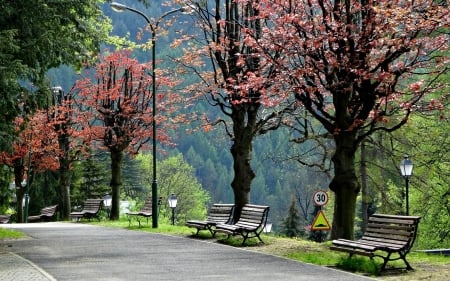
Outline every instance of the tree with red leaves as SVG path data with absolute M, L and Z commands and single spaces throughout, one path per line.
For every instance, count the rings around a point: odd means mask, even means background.
M 320 123 L 334 143 L 334 151 L 331 159 L 334 167 L 334 176 L 328 187 L 336 194 L 331 237 L 352 239 L 357 196 L 360 190 L 360 186 L 355 168 L 355 154 L 362 140 L 377 131 L 391 132 L 400 128 L 415 111 L 429 107 L 429 94 L 445 86 L 439 82 L 439 76 L 448 71 L 449 60 L 448 53 L 449 44 L 450 10 L 446 1 L 423 0 L 415 1 L 366 0 L 362 1 L 332 1 L 326 0 L 308 1 L 279 0 L 275 1 L 262 0 L 258 1 L 239 1 L 252 4 L 258 15 L 250 15 L 249 19 L 259 18 L 267 24 L 262 29 L 262 36 L 255 36 L 252 30 L 245 30 L 247 47 L 259 50 L 260 63 L 267 68 L 258 72 L 269 71 L 274 75 L 262 83 L 260 75 L 247 75 L 258 79 L 246 81 L 247 87 L 254 89 L 262 85 L 273 85 L 266 91 L 279 92 L 282 96 L 288 91 L 297 102 L 299 109 L 306 111 Z M 441 101 L 448 98 L 447 94 Z
M 221 114 L 214 120 L 206 119 L 205 131 L 217 125 L 224 125 L 226 134 L 231 143 L 230 152 L 232 156 L 234 176 L 231 185 L 234 195 L 234 203 L 236 207 L 234 214 L 235 222 L 239 219 L 242 207 L 250 202 L 250 192 L 252 182 L 256 175 L 251 163 L 253 156 L 253 142 L 256 137 L 276 128 L 281 124 L 281 114 L 288 107 L 279 105 L 282 98 L 265 90 L 265 85 L 248 87 L 248 81 L 264 80 L 261 75 L 271 76 L 260 72 L 261 66 L 260 60 L 255 49 L 246 45 L 245 30 L 252 33 L 255 38 L 261 36 L 261 24 L 260 19 L 254 17 L 258 12 L 249 1 L 215 0 L 215 4 L 209 6 L 204 3 L 192 3 L 197 11 L 198 23 L 202 31 L 200 42 L 204 42 L 204 46 L 188 44 L 183 57 L 180 61 L 190 70 L 200 77 L 200 82 L 190 86 L 186 89 L 202 100 L 207 100 L 210 105 L 216 107 Z M 211 67 L 205 71 L 205 56 L 209 60 Z M 196 41 L 189 36 L 178 40 Z
M 111 164 L 111 175 L 112 203 L 110 219 L 117 220 L 120 214 L 119 206 L 120 198 L 120 188 L 122 184 L 122 163 L 124 151 L 134 155 L 153 137 L 151 128 L 152 122 L 152 101 L 153 97 L 151 89 L 152 85 L 152 80 L 146 64 L 139 64 L 137 60 L 130 57 L 130 51 L 119 51 L 106 56 L 95 66 L 95 78 L 87 78 L 77 81 L 75 88 L 78 92 L 77 99 L 81 107 L 78 118 L 78 122 L 82 128 L 78 134 L 86 140 L 105 148 L 110 152 Z M 160 94 L 156 97 L 158 114 L 156 122 L 158 127 L 157 139 L 163 143 L 169 143 L 169 137 L 166 130 L 172 123 L 169 116 L 176 108 L 170 105 L 178 99 L 168 91 L 176 83 L 159 75 L 156 87 L 167 89 L 164 94 Z
M 41 110 L 34 113 L 29 120 L 25 120 L 22 116 L 16 117 L 15 122 L 15 127 L 18 132 L 18 137 L 14 140 L 12 151 L 0 152 L 0 163 L 13 168 L 15 177 L 14 180 L 16 188 L 16 201 L 17 199 L 16 222 L 24 222 L 23 206 L 22 202 L 25 195 L 29 190 L 32 184 L 35 173 L 49 170 L 56 171 L 59 167 L 59 163 L 58 159 L 60 155 L 60 151 L 58 147 L 57 136 L 53 129 L 52 124 L 47 122 L 47 115 L 46 111 Z M 27 184 L 22 186 L 22 182 Z

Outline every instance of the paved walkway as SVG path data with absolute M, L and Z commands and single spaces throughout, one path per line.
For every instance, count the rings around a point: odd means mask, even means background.
M 303 263 L 234 247 L 189 238 L 179 237 L 114 228 L 102 227 L 76 223 L 37 223 L 33 224 L 12 224 L 0 226 L 18 229 L 26 233 L 30 238 L 16 240 L 0 241 L 0 280 L 38 280 L 113 280 L 224 280 L 228 281 L 239 280 L 280 280 L 362 281 L 375 280 L 364 277 L 328 268 Z

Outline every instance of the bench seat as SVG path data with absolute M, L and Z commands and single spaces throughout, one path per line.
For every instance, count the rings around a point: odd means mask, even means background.
M 376 257 L 383 258 L 384 262 L 380 270 L 385 270 L 387 262 L 402 259 L 406 265 L 406 270 L 413 270 L 405 257 L 412 247 L 416 237 L 418 225 L 421 217 L 415 216 L 403 216 L 380 214 L 374 214 L 369 219 L 366 231 L 361 239 L 355 241 L 351 240 L 341 239 L 333 240 L 330 249 L 349 253 L 350 258 L 354 254 L 366 256 L 371 258 Z M 390 257 L 393 253 L 397 253 L 400 257 L 394 258 Z
M 260 236 L 267 222 L 268 214 L 269 210 L 269 206 L 256 205 L 250 204 L 246 204 L 242 209 L 240 218 L 236 223 L 232 224 L 219 224 L 215 226 L 214 233 L 218 232 L 227 234 L 228 237 L 236 235 L 241 235 L 243 239 L 242 245 L 245 245 L 245 241 L 249 238 L 257 237 L 262 243 L 264 243 Z
M 231 223 L 234 209 L 234 204 L 227 204 L 217 203 L 212 205 L 210 209 L 206 220 L 189 220 L 186 222 L 186 226 L 198 229 L 195 235 L 198 235 L 200 231 L 205 230 L 209 230 L 214 238 L 215 234 L 213 230 L 214 227 L 219 224 L 227 224 Z

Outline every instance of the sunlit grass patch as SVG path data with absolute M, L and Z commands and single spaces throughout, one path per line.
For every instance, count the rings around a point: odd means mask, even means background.
M 25 237 L 25 233 L 24 235 L 22 232 L 14 230 L 2 228 L 0 228 L 0 240 L 9 239 L 16 239 Z

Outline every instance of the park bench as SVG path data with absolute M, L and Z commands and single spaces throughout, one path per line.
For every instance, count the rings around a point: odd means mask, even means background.
M 241 215 L 238 221 L 233 224 L 217 224 L 214 230 L 214 234 L 218 232 L 227 234 L 228 238 L 232 235 L 241 235 L 243 239 L 242 245 L 244 245 L 246 240 L 249 238 L 257 237 L 262 243 L 264 243 L 260 236 L 267 222 L 268 214 L 270 208 L 267 206 L 248 204 L 246 204 L 242 209 Z
M 217 203 L 212 205 L 208 213 L 206 220 L 190 220 L 186 222 L 186 226 L 198 229 L 195 235 L 198 235 L 201 230 L 209 230 L 213 237 L 216 235 L 213 229 L 217 224 L 227 224 L 231 223 L 234 208 L 234 204 L 222 204 Z
M 78 221 L 84 218 L 89 220 L 89 222 L 92 218 L 96 218 L 100 221 L 99 213 L 102 208 L 103 204 L 103 199 L 88 199 L 84 202 L 83 206 L 83 210 L 75 212 L 70 212 L 69 217 Z
M 388 261 L 392 261 L 402 259 L 406 265 L 406 270 L 412 270 L 412 268 L 406 259 L 406 257 L 414 243 L 417 234 L 418 224 L 421 218 L 417 216 L 406 216 L 379 214 L 373 214 L 369 219 L 366 230 L 361 239 L 355 241 L 342 239 L 333 240 L 330 248 L 337 251 L 348 252 L 350 257 L 354 254 L 367 256 L 373 259 L 374 256 L 383 258 L 384 262 L 381 268 L 382 272 L 384 270 Z M 391 258 L 392 253 L 397 253 L 400 257 Z M 386 254 L 380 254 L 384 252 Z
M 9 223 L 10 221 L 11 216 L 9 215 L 0 215 L 0 223 L 3 224 Z
M 141 218 L 146 218 L 147 222 L 147 226 L 148 224 L 148 218 L 152 216 L 152 198 L 148 198 L 145 202 L 143 207 L 139 210 L 141 211 L 133 212 L 126 212 L 129 223 L 129 226 L 131 226 L 131 222 L 133 217 L 138 221 L 139 227 L 141 227 Z
M 29 216 L 27 217 L 27 221 L 29 222 L 33 222 L 50 221 L 54 220 L 56 215 L 56 210 L 58 205 L 53 205 L 51 206 L 45 207 L 42 209 L 41 210 L 39 215 Z

